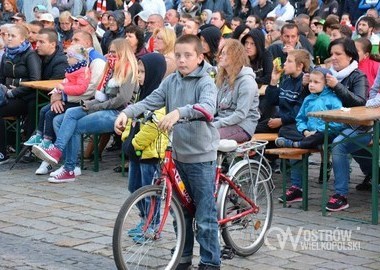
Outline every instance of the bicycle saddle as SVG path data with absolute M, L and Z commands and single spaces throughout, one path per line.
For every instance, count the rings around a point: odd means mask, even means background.
M 238 146 L 238 144 L 235 140 L 221 139 L 219 143 L 218 150 L 218 151 L 228 153 L 226 152 L 231 152 L 236 150 Z

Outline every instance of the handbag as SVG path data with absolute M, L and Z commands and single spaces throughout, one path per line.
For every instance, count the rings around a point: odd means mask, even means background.
M 6 94 L 8 90 L 6 86 L 1 84 L 0 85 L 0 107 L 4 106 L 4 105 L 8 104 L 8 101 L 7 94 Z
M 141 157 L 136 154 L 136 151 L 133 146 L 132 141 L 135 136 L 140 130 L 140 123 L 135 123 L 135 125 L 132 125 L 129 133 L 127 138 L 125 140 L 122 145 L 122 149 L 125 155 L 131 160 L 135 161 L 139 161 Z

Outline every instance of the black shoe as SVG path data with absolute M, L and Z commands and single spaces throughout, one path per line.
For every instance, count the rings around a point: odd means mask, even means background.
M 107 151 L 111 152 L 112 151 L 116 151 L 121 149 L 121 141 L 115 139 L 113 143 L 112 142 L 111 146 L 107 147 L 106 150 Z
M 219 270 L 220 268 L 220 266 L 213 266 L 201 264 L 199 264 L 198 270 Z
M 27 150 L 26 154 L 20 159 L 20 163 L 31 163 L 36 161 L 37 159 L 35 155 L 29 150 Z
M 4 154 L 0 152 L 0 165 L 8 163 L 10 161 L 9 156 L 5 155 L 7 154 L 4 155 Z
M 336 194 L 332 196 L 326 205 L 326 209 L 329 211 L 335 212 L 343 210 L 348 208 L 349 206 L 348 202 L 346 197 L 338 194 Z
M 318 182 L 319 184 L 323 184 L 323 163 L 320 164 L 320 169 Z M 332 167 L 332 163 L 330 162 L 328 162 L 327 167 L 327 181 L 329 181 L 331 174 Z
M 190 270 L 192 267 L 192 263 L 180 263 L 176 268 L 176 270 Z
M 361 191 L 370 191 L 372 190 L 371 175 L 367 175 L 364 179 L 362 183 L 357 185 L 356 186 L 356 190 Z
M 286 202 L 290 203 L 295 202 L 302 202 L 302 190 L 295 186 L 291 186 L 286 192 Z M 281 202 L 282 203 L 284 199 L 283 198 L 282 196 L 278 198 L 279 202 Z

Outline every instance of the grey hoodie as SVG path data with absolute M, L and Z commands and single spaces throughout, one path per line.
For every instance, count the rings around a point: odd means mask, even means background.
M 165 106 L 168 113 L 178 108 L 180 114 L 180 118 L 193 119 L 201 118 L 203 114 L 193 109 L 193 105 L 197 104 L 202 107 L 211 114 L 214 115 L 216 110 L 216 103 L 217 89 L 212 79 L 207 72 L 211 67 L 208 63 L 203 62 L 203 64 L 187 76 L 183 76 L 177 71 L 164 79 L 158 88 L 142 101 L 127 107 L 123 111 L 129 118 L 138 116 L 147 110 L 153 111 Z M 212 161 L 216 160 L 217 149 L 219 144 L 219 134 L 213 123 L 202 121 L 193 121 L 176 124 L 173 129 L 173 158 L 184 163 L 195 163 Z
M 218 92 L 217 101 L 218 106 L 217 111 L 217 116 L 215 119 L 214 125 L 218 128 L 235 125 L 238 125 L 251 136 L 254 134 L 260 115 L 258 110 L 259 100 L 258 87 L 255 79 L 255 75 L 250 67 L 243 67 L 237 76 L 232 90 L 227 83 L 223 85 Z

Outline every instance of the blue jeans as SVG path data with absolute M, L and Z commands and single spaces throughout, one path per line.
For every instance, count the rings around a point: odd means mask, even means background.
M 156 173 L 160 171 L 160 167 L 158 162 L 156 163 L 144 163 L 136 161 L 131 160 L 129 161 L 128 184 L 128 190 L 132 193 L 138 189 L 142 187 L 147 185 L 151 185 L 154 177 Z M 137 205 L 140 211 L 140 217 L 144 219 L 150 211 L 146 207 L 150 205 L 150 199 L 146 198 L 144 202 Z M 155 216 L 155 221 L 153 221 L 153 225 L 159 224 L 160 214 L 159 210 L 160 206 L 160 202 L 158 202 L 154 216 Z
M 348 141 L 335 145 L 332 149 L 332 162 L 335 179 L 335 193 L 345 196 L 348 194 L 348 185 L 350 178 L 350 171 L 349 154 L 358 154 L 358 152 L 362 152 L 360 146 L 355 143 L 350 141 Z M 363 172 L 371 172 L 371 161 L 367 159 L 360 158 L 353 156 L 354 158 L 359 164 Z M 343 131 L 342 133 L 350 137 L 354 137 L 360 135 L 364 131 L 359 131 L 348 128 Z M 366 145 L 370 142 L 372 136 L 368 134 L 354 140 L 357 142 Z M 343 140 L 345 136 L 339 135 L 333 141 L 333 143 L 339 142 Z
M 132 193 L 138 189 L 144 186 L 152 184 L 153 179 L 155 175 L 155 173 L 160 171 L 160 168 L 159 163 L 144 163 L 136 161 L 130 160 L 129 160 L 128 183 L 128 190 Z
M 183 163 L 175 160 L 175 162 L 177 169 L 184 183 L 187 190 L 195 203 L 196 208 L 195 217 L 191 215 L 185 210 L 185 216 L 186 234 L 184 250 L 181 260 L 182 263 L 191 262 L 193 251 L 194 242 L 193 219 L 195 218 L 197 227 L 196 234 L 196 238 L 200 246 L 200 251 L 201 263 L 207 265 L 216 266 L 220 266 L 220 248 L 218 236 L 218 226 L 215 200 L 214 196 L 215 184 L 215 179 L 216 165 L 215 161 L 210 162 L 192 163 Z
M 74 170 L 77 163 L 78 155 L 80 148 L 80 135 L 86 133 L 92 133 L 97 134 L 114 132 L 114 123 L 120 111 L 115 110 L 102 110 L 89 114 L 80 107 L 75 107 L 67 110 L 64 115 L 63 119 L 60 117 L 55 119 L 54 127 L 60 126 L 59 130 L 56 134 L 57 138 L 54 145 L 63 152 L 65 151 L 65 161 L 64 168 L 70 171 Z M 59 124 L 60 119 L 63 121 Z

